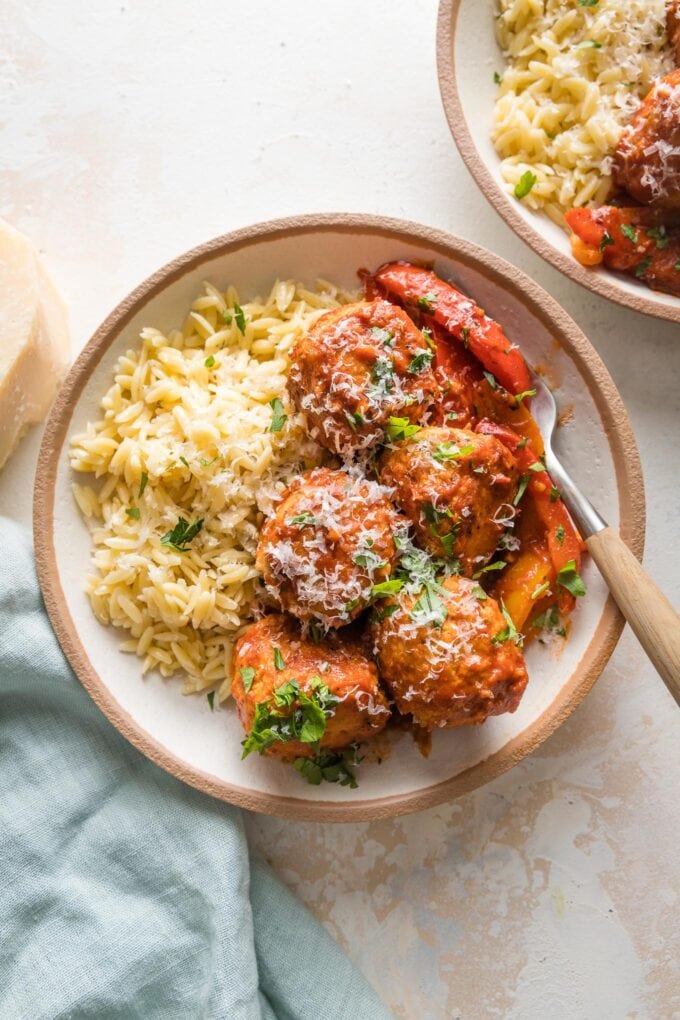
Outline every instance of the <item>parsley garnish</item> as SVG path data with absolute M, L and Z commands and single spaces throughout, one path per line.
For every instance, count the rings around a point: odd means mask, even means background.
M 521 475 L 517 492 L 513 501 L 513 506 L 517 507 L 525 492 L 528 485 L 529 479 L 529 475 Z
M 354 564 L 372 571 L 380 569 L 387 565 L 387 561 L 383 559 L 377 554 L 369 550 L 358 554 L 354 558 Z
M 432 582 L 427 584 L 411 611 L 411 617 L 416 624 L 423 625 L 433 624 L 435 628 L 440 629 L 447 617 L 448 611 L 438 592 L 443 590 L 438 584 Z
M 599 0 L 578 0 L 579 6 L 586 7 L 594 7 L 598 5 Z
M 287 415 L 284 413 L 282 401 L 278 398 L 273 398 L 269 403 L 273 413 L 272 417 L 272 421 L 269 429 L 270 433 L 277 433 L 281 431 L 287 419 Z
M 621 227 L 621 233 L 634 244 L 638 244 L 638 235 L 635 229 L 632 225 L 628 224 L 623 224 Z
M 659 228 L 654 227 L 650 228 L 647 231 L 648 236 L 656 241 L 656 245 L 657 249 L 662 250 L 668 246 L 670 240 L 666 234 L 665 228 L 662 224 Z
M 502 76 L 496 71 L 494 71 L 493 79 L 495 84 L 500 85 L 502 82 Z
M 472 589 L 471 594 L 480 601 L 484 601 L 488 599 L 487 593 L 480 586 L 476 586 Z
M 189 470 L 191 468 L 190 467 L 189 463 L 185 457 L 184 456 L 180 456 L 179 458 L 180 462 L 184 464 Z
M 141 479 L 138 494 L 138 498 L 141 498 L 144 492 L 148 482 L 148 473 L 144 470 L 141 475 Z
M 531 595 L 531 600 L 535 600 L 548 591 L 550 582 L 546 581 L 535 588 Z
M 420 426 L 411 424 L 409 418 L 394 417 L 390 417 L 386 429 L 388 437 L 393 441 L 396 441 L 413 437 L 420 431 Z
M 283 670 L 285 667 L 285 662 L 282 655 L 280 648 L 276 647 L 274 650 L 274 665 L 277 671 Z
M 556 538 L 559 545 L 563 544 L 565 536 L 565 531 L 563 526 L 560 524 L 556 530 Z
M 504 569 L 507 565 L 506 561 L 499 560 L 501 561 L 495 561 L 483 567 L 475 573 L 473 575 L 473 579 L 477 579 L 485 573 Z
M 575 560 L 570 560 L 566 565 L 559 570 L 557 577 L 557 583 L 563 587 L 576 597 L 583 597 L 586 593 L 586 589 L 582 579 L 576 569 Z
M 401 579 L 393 578 L 372 587 L 371 598 L 381 598 L 387 596 L 394 595 L 400 592 L 403 587 L 405 582 Z
M 529 194 L 536 183 L 537 179 L 536 175 L 531 171 L 526 171 L 521 177 L 514 189 L 514 194 L 517 199 L 521 199 L 525 197 Z
M 426 327 L 421 330 L 424 339 L 428 346 L 432 351 L 436 351 L 436 345 L 432 337 L 432 331 Z
M 212 354 L 205 359 L 204 363 L 205 367 L 210 368 L 212 368 L 215 364 L 215 358 Z
M 203 527 L 204 519 L 198 519 L 192 525 L 181 516 L 174 528 L 163 536 L 160 541 L 162 545 L 169 546 L 178 552 L 182 553 L 186 552 L 188 544 L 196 537 Z
M 418 374 L 430 367 L 433 357 L 433 353 L 427 349 L 419 352 L 412 358 L 407 370 L 409 374 Z
M 359 763 L 356 752 L 356 744 L 344 751 L 338 751 L 322 749 L 313 757 L 299 757 L 294 760 L 293 766 L 307 782 L 313 785 L 320 785 L 322 781 L 331 782 L 336 782 L 343 786 L 348 786 L 352 789 L 356 789 L 358 785 L 352 766 Z
M 564 627 L 559 627 L 560 619 L 556 606 L 553 605 L 536 617 L 532 624 L 532 628 L 543 630 L 553 631 L 562 637 L 566 637 L 566 631 Z
M 245 335 L 247 319 L 243 310 L 239 304 L 234 304 L 234 318 L 238 328 L 242 335 Z
M 460 447 L 455 443 L 451 441 L 447 441 L 438 445 L 432 453 L 432 458 L 439 462 L 443 462 L 451 460 L 456 460 L 468 455 L 474 451 L 474 444 L 468 444 Z
M 484 371 L 483 374 L 485 378 L 490 386 L 492 390 L 496 391 L 498 388 L 498 382 L 491 372 Z
M 141 516 L 141 512 L 139 508 L 134 507 L 130 507 L 125 510 L 126 515 L 136 520 L 139 520 Z
M 317 518 L 311 512 L 304 512 L 286 519 L 287 526 L 300 526 L 315 525 L 319 523 Z
M 652 262 L 652 256 L 647 256 L 641 261 L 635 269 L 635 276 L 638 278 L 642 278 L 646 273 L 650 266 Z
M 383 385 L 384 389 L 388 390 L 393 388 L 394 363 L 390 358 L 383 356 L 379 356 L 374 363 L 372 369 L 371 376 L 374 383 Z
M 511 640 L 517 645 L 521 647 L 523 643 L 523 636 L 517 630 L 511 617 L 506 608 L 501 598 L 500 605 L 501 610 L 507 626 L 492 638 L 492 643 L 500 643 Z
M 437 295 L 433 292 L 428 292 L 424 295 L 417 298 L 417 306 L 422 310 L 428 313 L 432 312 L 437 303 Z
M 373 613 L 375 617 L 379 622 L 391 616 L 398 611 L 399 607 L 397 604 L 392 603 L 384 606 L 378 606 L 374 607 Z
M 609 232 L 605 230 L 603 234 L 602 238 L 599 244 L 599 248 L 600 252 L 604 251 L 605 247 L 613 245 L 614 241 Z
M 602 47 L 602 45 L 600 42 L 593 40 L 584 40 L 577 45 L 577 49 L 598 49 Z
M 214 704 L 215 692 L 214 690 L 207 693 L 207 700 L 211 711 L 214 711 Z
M 262 754 L 275 743 L 296 740 L 309 744 L 318 750 L 320 741 L 325 732 L 328 718 L 334 714 L 338 699 L 317 675 L 311 680 L 309 692 L 303 691 L 296 680 L 292 680 L 275 689 L 272 700 L 257 703 L 251 731 L 242 744 L 243 748 L 242 759 L 255 750 Z
M 391 330 L 375 326 L 371 328 L 371 333 L 375 340 L 382 343 L 386 346 L 390 346 L 394 338 L 394 334 Z
M 353 431 L 355 431 L 365 423 L 365 416 L 359 411 L 351 412 L 345 411 L 345 416 Z
M 519 408 L 524 400 L 529 397 L 532 397 L 536 395 L 536 389 L 530 389 L 514 396 L 515 407 Z
M 561 498 L 561 494 L 559 490 L 553 485 L 551 485 L 550 498 L 550 502 L 555 502 Z
M 245 692 L 249 693 L 251 689 L 256 673 L 255 669 L 251 667 L 240 667 L 240 673 Z
M 533 464 L 529 465 L 529 471 L 536 473 L 541 473 L 546 470 L 545 465 L 539 461 L 535 461 Z

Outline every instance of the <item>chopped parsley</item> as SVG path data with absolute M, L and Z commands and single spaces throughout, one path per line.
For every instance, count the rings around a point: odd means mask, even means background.
M 519 408 L 522 404 L 525 399 L 536 395 L 536 389 L 529 389 L 531 390 L 524 391 L 514 396 L 515 407 Z
M 606 247 L 614 244 L 614 240 L 606 229 L 603 234 L 602 238 L 599 244 L 599 251 L 603 252 Z
M 518 487 L 517 492 L 513 501 L 513 506 L 518 506 L 525 492 L 529 482 L 529 475 L 522 475 L 520 478 Z
M 209 460 L 207 459 L 201 459 L 200 462 L 201 466 L 206 467 L 210 466 L 213 463 L 218 459 L 218 455 Z
M 372 571 L 380 569 L 387 565 L 387 561 L 374 552 L 368 550 L 354 556 L 354 563 L 359 566 Z
M 426 327 L 421 330 L 424 339 L 428 346 L 432 351 L 436 351 L 436 345 L 432 337 L 432 331 Z
M 397 578 L 393 578 L 373 586 L 371 594 L 371 598 L 381 598 L 387 596 L 398 594 L 404 586 L 404 580 Z
M 394 334 L 391 330 L 375 326 L 371 328 L 371 333 L 375 340 L 387 346 L 391 345 L 394 339 Z
M 427 313 L 431 313 L 437 305 L 437 295 L 433 292 L 427 292 L 426 294 L 417 298 L 417 305 L 419 308 Z
M 284 412 L 283 405 L 280 399 L 277 397 L 272 399 L 269 403 L 273 413 L 271 424 L 269 429 L 270 433 L 277 433 L 281 431 L 284 425 L 287 420 L 287 416 Z
M 554 604 L 534 619 L 532 627 L 538 630 L 544 630 L 555 633 L 562 637 L 566 637 L 566 631 L 564 627 L 560 626 L 560 617 L 556 607 Z
M 467 350 L 469 344 L 470 328 L 466 326 L 461 328 L 461 338 L 464 346 Z
M 502 82 L 502 77 L 498 71 L 494 71 L 493 79 L 495 84 L 500 85 Z
M 317 518 L 310 512 L 303 512 L 299 514 L 288 518 L 286 522 L 288 526 L 298 526 L 317 525 L 319 522 Z
M 393 603 L 382 606 L 375 606 L 373 612 L 375 619 L 379 622 L 390 617 L 399 610 L 399 606 Z
M 500 608 L 507 626 L 492 638 L 492 643 L 502 643 L 511 639 L 517 646 L 521 647 L 523 643 L 523 636 L 518 632 L 510 615 L 508 612 L 502 599 L 500 600 Z
M 487 593 L 480 586 L 476 586 L 472 589 L 471 594 L 480 601 L 484 601 L 488 599 Z
M 141 498 L 144 492 L 147 485 L 149 477 L 147 471 L 142 471 L 139 489 L 138 494 L 138 498 Z
M 189 463 L 185 457 L 180 455 L 179 459 L 181 463 L 189 469 L 190 469 L 190 467 Z
M 183 553 L 187 551 L 187 546 L 199 533 L 203 527 L 204 519 L 199 519 L 191 524 L 181 516 L 174 528 L 163 536 L 160 541 L 162 546 L 169 546 L 177 552 Z
M 418 374 L 429 368 L 433 359 L 433 353 L 429 350 L 424 350 L 418 352 L 412 359 L 407 370 L 409 374 Z
M 527 170 L 521 177 L 514 189 L 514 194 L 517 199 L 521 199 L 527 196 L 531 191 L 536 183 L 537 179 L 536 175 L 531 171 Z
M 492 390 L 496 391 L 498 388 L 498 383 L 496 379 L 493 374 L 487 371 L 484 371 L 483 374 L 488 383 Z
M 251 667 L 240 667 L 240 673 L 245 692 L 248 693 L 251 689 L 256 673 L 255 669 Z
M 578 44 L 576 48 L 579 49 L 599 49 L 603 46 L 600 42 L 593 40 L 584 40 Z
M 634 244 L 638 244 L 638 235 L 635 229 L 632 225 L 628 224 L 623 224 L 621 227 L 621 233 L 629 240 Z
M 563 544 L 565 536 L 565 531 L 563 526 L 560 524 L 556 530 L 556 539 L 559 545 Z
M 237 302 L 234 306 L 234 319 L 238 328 L 242 335 L 245 335 L 247 319 L 241 306 Z
M 294 760 L 293 766 L 307 782 L 313 785 L 320 785 L 322 781 L 338 783 L 343 786 L 348 786 L 352 789 L 356 789 L 358 784 L 352 767 L 359 764 L 356 745 L 352 745 L 349 749 L 338 751 L 322 749 L 313 757 L 299 757 Z
M 579 6 L 588 7 L 588 8 L 597 6 L 599 0 L 578 0 Z
M 257 704 L 250 733 L 242 743 L 243 750 L 242 759 L 255 750 L 262 754 L 275 743 L 296 740 L 309 744 L 318 751 L 319 743 L 325 732 L 328 719 L 334 714 L 338 699 L 329 689 L 320 677 L 316 676 L 310 682 L 309 692 L 302 690 L 296 680 L 291 680 L 275 689 L 272 699 Z
M 279 671 L 285 669 L 285 662 L 282 655 L 280 648 L 276 647 L 274 650 L 274 655 L 273 657 L 275 669 Z
M 421 428 L 420 426 L 411 424 L 409 418 L 395 417 L 390 417 L 386 428 L 387 434 L 391 441 L 396 441 L 411 438 L 417 434 Z
M 553 485 L 551 485 L 550 498 L 550 502 L 555 502 L 561 498 L 561 494 L 559 490 Z
M 392 359 L 381 355 L 377 357 L 373 365 L 371 373 L 372 381 L 383 389 L 388 391 L 394 387 L 394 364 Z
M 474 444 L 467 444 L 461 447 L 454 442 L 450 441 L 445 441 L 437 446 L 432 454 L 433 459 L 441 463 L 452 460 L 456 460 L 466 456 L 473 452 L 474 448 Z
M 531 601 L 535 600 L 548 591 L 550 582 L 546 581 L 535 588 L 531 595 Z
M 473 574 L 473 579 L 477 579 L 483 575 L 484 573 L 498 571 L 504 569 L 507 565 L 506 561 L 500 560 L 486 565 Z
M 442 590 L 440 586 L 435 583 L 428 583 L 413 607 L 410 614 L 413 621 L 419 625 L 432 625 L 439 630 L 447 617 L 448 611 L 438 592 Z
M 637 266 L 634 271 L 637 278 L 642 278 L 647 272 L 651 265 L 652 261 L 652 256 L 646 256 Z
M 207 700 L 211 711 L 214 711 L 214 704 L 215 692 L 214 690 L 207 693 Z
M 206 368 L 211 368 L 215 365 L 216 361 L 215 357 L 212 354 L 205 359 L 204 364 Z
M 128 507 L 125 511 L 126 515 L 132 519 L 139 520 L 141 516 L 141 512 L 139 508 L 135 507 Z
M 365 417 L 360 411 L 351 412 L 345 411 L 345 416 L 353 431 L 355 431 L 365 423 Z
M 665 227 L 662 224 L 659 228 L 653 227 L 647 230 L 648 237 L 649 237 L 656 241 L 656 245 L 657 249 L 662 250 L 668 246 L 670 240 L 667 235 Z
M 586 589 L 582 579 L 577 571 L 575 561 L 572 559 L 563 567 L 558 572 L 557 579 L 557 583 L 571 593 L 574 597 L 583 597 L 586 593 Z

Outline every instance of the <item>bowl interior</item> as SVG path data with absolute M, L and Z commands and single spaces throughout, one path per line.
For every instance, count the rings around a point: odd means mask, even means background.
M 494 81 L 494 72 L 503 73 L 504 59 L 494 32 L 496 0 L 441 0 L 439 55 L 442 94 L 452 132 L 471 173 L 488 198 L 513 229 L 542 256 L 583 285 L 625 305 L 647 313 L 680 321 L 680 298 L 652 291 L 634 278 L 616 274 L 602 268 L 585 270 L 572 257 L 568 235 L 545 215 L 536 212 L 507 194 L 500 170 L 500 161 L 490 137 L 497 86 Z
M 476 260 L 472 245 L 433 241 L 434 233 L 420 237 L 393 228 L 331 225 L 299 230 L 264 231 L 242 241 L 217 241 L 143 285 L 100 329 L 77 362 L 50 419 L 42 486 L 35 508 L 46 538 L 38 544 L 38 560 L 46 599 L 59 636 L 82 681 L 125 735 L 170 770 L 218 795 L 263 810 L 289 814 L 318 803 L 330 818 L 334 805 L 361 805 L 362 815 L 406 809 L 438 786 L 496 756 L 521 754 L 557 724 L 582 681 L 590 685 L 618 636 L 619 622 L 598 572 L 586 561 L 584 577 L 589 593 L 577 608 L 569 641 L 562 647 L 531 646 L 526 656 L 531 680 L 518 712 L 491 720 L 481 727 L 436 732 L 430 757 L 423 757 L 408 734 L 394 738 L 386 763 L 362 765 L 358 791 L 326 783 L 322 788 L 307 785 L 294 771 L 253 755 L 245 762 L 240 760 L 242 729 L 230 703 L 212 713 L 204 696 L 182 697 L 180 681 L 149 675 L 142 680 L 140 660 L 117 649 L 125 635 L 97 623 L 82 587 L 90 566 L 90 537 L 72 496 L 73 475 L 68 464 L 68 437 L 99 416 L 99 401 L 108 386 L 117 356 L 138 342 L 139 329 L 149 324 L 167 330 L 180 322 L 205 279 L 223 288 L 233 282 L 244 299 L 268 291 L 275 278 L 294 277 L 311 284 L 320 276 L 348 287 L 357 287 L 356 270 L 398 258 L 430 260 L 439 273 L 454 280 L 502 323 L 511 340 L 519 344 L 530 363 L 542 366 L 556 385 L 558 401 L 569 411 L 557 445 L 566 463 L 606 519 L 641 537 L 621 496 L 638 467 L 634 445 L 627 464 L 621 444 L 591 370 L 603 371 L 596 355 L 567 318 L 552 319 L 553 302 L 516 271 L 489 256 L 487 266 Z M 562 329 L 565 320 L 580 338 L 581 351 L 572 351 Z M 549 307 L 537 307 L 532 299 L 537 291 Z M 49 520 L 53 492 L 54 518 Z

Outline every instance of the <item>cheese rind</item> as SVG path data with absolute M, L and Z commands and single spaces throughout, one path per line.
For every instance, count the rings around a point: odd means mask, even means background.
M 33 246 L 27 238 L 0 219 L 0 470 L 28 428 L 45 417 L 60 385 L 69 359 L 70 344 L 66 309 L 45 271 Z

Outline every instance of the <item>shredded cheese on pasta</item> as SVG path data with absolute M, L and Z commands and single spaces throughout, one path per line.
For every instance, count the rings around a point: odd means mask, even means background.
M 523 175 L 530 171 L 537 179 L 523 201 L 532 209 L 545 211 L 558 225 L 563 225 L 563 213 L 570 207 L 604 203 L 610 191 L 612 158 L 622 130 L 656 78 L 669 72 L 673 67 L 666 34 L 666 0 L 599 0 L 591 5 L 575 0 L 500 0 L 496 34 L 507 61 L 495 106 L 492 139 L 502 161 L 501 171 L 508 193 L 513 194 Z

